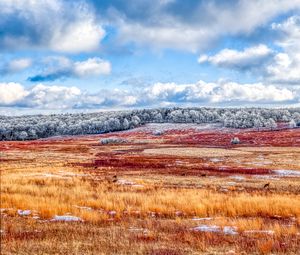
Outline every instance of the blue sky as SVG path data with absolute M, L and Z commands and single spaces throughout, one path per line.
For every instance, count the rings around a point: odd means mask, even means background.
M 65 0 L 0 0 L 0 113 L 74 111 L 118 109 L 147 107 L 182 106 L 300 106 L 300 0 L 235 0 L 229 1 L 213 0 L 209 1 L 151 0 L 108 1 L 84 0 L 75 1 Z

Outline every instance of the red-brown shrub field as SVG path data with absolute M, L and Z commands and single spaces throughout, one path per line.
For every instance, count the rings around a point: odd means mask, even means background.
M 274 131 L 240 130 L 222 128 L 176 129 L 169 128 L 157 134 L 148 125 L 137 129 L 110 134 L 52 138 L 41 140 L 18 142 L 0 141 L 1 187 L 1 254 L 283 254 L 300 254 L 300 129 L 290 129 Z M 98 140 L 110 137 L 122 138 L 125 142 L 101 144 Z M 232 137 L 239 137 L 240 143 L 236 145 L 230 143 Z

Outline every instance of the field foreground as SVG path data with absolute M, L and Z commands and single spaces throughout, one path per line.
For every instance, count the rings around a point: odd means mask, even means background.
M 215 125 L 175 124 L 149 124 L 143 127 L 127 131 L 107 134 L 67 137 L 55 137 L 41 140 L 18 142 L 0 142 L 1 186 L 1 254 L 185 254 L 300 254 L 300 129 L 290 129 L 275 131 L 240 130 L 221 128 Z M 99 139 L 115 137 L 120 143 L 100 144 Z M 230 140 L 237 135 L 242 142 L 237 145 L 231 145 Z

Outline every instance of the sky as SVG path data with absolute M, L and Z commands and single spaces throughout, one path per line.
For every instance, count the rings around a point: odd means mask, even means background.
M 186 106 L 241 107 L 255 106 L 264 107 L 300 107 L 300 0 L 184 0 L 77 0 L 0 0 L 0 114 L 15 114 L 65 112 L 80 112 L 140 108 Z

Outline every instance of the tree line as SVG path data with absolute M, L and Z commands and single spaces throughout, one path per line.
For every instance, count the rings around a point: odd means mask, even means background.
M 0 116 L 0 140 L 29 140 L 54 136 L 70 135 L 98 134 L 131 129 L 147 123 L 218 123 L 225 127 L 242 129 L 243 128 L 270 129 L 276 129 L 279 122 L 287 123 L 290 128 L 300 127 L 300 108 L 275 109 L 261 108 L 179 108 L 174 108 L 144 109 L 139 110 L 119 111 L 88 113 L 72 113 L 44 115 L 6 116 Z

